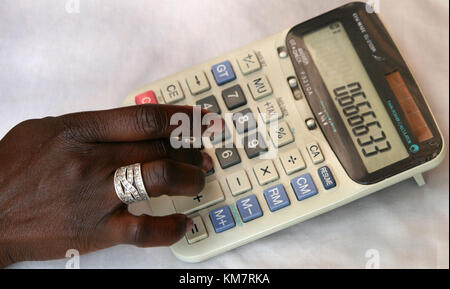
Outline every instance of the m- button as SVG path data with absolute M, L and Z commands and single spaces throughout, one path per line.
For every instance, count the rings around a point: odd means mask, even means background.
M 311 159 L 314 164 L 318 164 L 324 161 L 324 157 L 318 144 L 314 142 L 307 145 L 307 150 L 309 155 Z

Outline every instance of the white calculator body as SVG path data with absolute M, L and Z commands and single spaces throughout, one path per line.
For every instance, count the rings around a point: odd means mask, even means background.
M 176 257 L 188 262 L 199 262 L 303 221 L 328 211 L 409 178 L 415 178 L 419 185 L 425 184 L 422 173 L 438 165 L 444 158 L 445 146 L 440 132 L 422 94 L 402 57 L 377 15 L 363 3 L 351 3 L 277 34 L 140 88 L 126 98 L 125 105 L 154 103 L 197 105 L 222 115 L 252 112 L 257 120 L 267 122 L 278 120 L 278 128 L 259 139 L 258 130 L 267 129 L 250 116 L 228 119 L 226 123 L 232 135 L 221 143 L 234 143 L 237 148 L 205 148 L 214 161 L 214 173 L 207 176 L 205 189 L 196 197 L 173 197 L 163 196 L 149 200 L 149 215 L 162 215 L 182 212 L 193 218 L 195 224 L 191 232 L 171 247 Z M 260 157 L 275 147 L 278 153 L 267 159 Z M 245 129 L 236 129 L 236 122 L 245 122 Z

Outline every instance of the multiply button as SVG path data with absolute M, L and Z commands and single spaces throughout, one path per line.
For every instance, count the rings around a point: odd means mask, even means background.
M 164 99 L 167 104 L 171 104 L 177 102 L 181 100 L 185 97 L 180 85 L 177 81 L 175 82 L 169 83 L 164 86 L 162 90 Z
M 314 164 L 318 164 L 324 161 L 324 158 L 320 148 L 318 144 L 314 142 L 307 145 L 307 150 L 309 155 L 311 159 Z
M 272 161 L 271 160 L 267 160 L 256 165 L 253 169 L 259 183 L 262 186 L 268 183 L 278 180 L 279 178 L 278 174 L 274 165 Z
M 216 233 L 220 233 L 232 228 L 235 226 L 235 223 L 230 210 L 228 206 L 224 206 L 211 211 L 210 211 L 209 215 L 213 226 Z
M 212 66 L 212 72 L 214 76 L 216 83 L 220 86 L 225 84 L 236 79 L 236 77 L 230 62 L 229 61 L 225 61 L 218 64 Z
M 318 193 L 310 174 L 305 174 L 301 176 L 291 180 L 291 185 L 295 193 L 298 200 L 300 201 L 306 199 L 315 195 Z

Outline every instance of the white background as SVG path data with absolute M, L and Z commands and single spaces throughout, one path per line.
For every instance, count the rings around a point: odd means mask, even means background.
M 0 6 L 0 137 L 22 120 L 79 111 L 118 107 L 129 92 L 143 85 L 282 30 L 346 3 L 338 0 L 226 0 L 145 1 L 131 0 L 80 0 L 80 13 L 68 13 L 65 7 L 68 0 L 11 1 L 1 0 Z M 403 267 L 432 268 L 449 267 L 449 209 L 448 156 L 445 161 L 436 169 L 425 174 L 428 185 L 418 188 L 412 180 L 404 182 L 326 214 L 292 227 L 199 264 L 187 264 L 176 259 L 167 247 L 143 249 L 124 245 L 81 256 L 81 268 L 136 268 L 308 268 L 351 267 L 364 268 L 368 259 L 365 255 L 367 250 L 375 249 L 379 252 L 381 268 Z M 381 0 L 380 14 L 414 73 L 426 96 L 448 144 L 449 119 L 449 5 L 447 0 Z M 65 268 L 66 259 L 42 262 L 25 262 L 12 265 L 11 268 Z

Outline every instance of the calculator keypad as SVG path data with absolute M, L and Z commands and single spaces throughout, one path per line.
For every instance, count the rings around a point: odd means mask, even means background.
M 241 218 L 244 224 L 264 216 L 260 201 L 264 199 L 270 211 L 275 212 L 291 205 L 290 194 L 294 193 L 299 202 L 315 196 L 319 192 L 310 173 L 290 177 L 290 187 L 275 183 L 280 180 L 280 174 L 293 175 L 307 168 L 302 153 L 305 149 L 313 164 L 321 164 L 325 159 L 319 146 L 315 141 L 299 148 L 294 146 L 285 150 L 283 147 L 290 145 L 295 141 L 294 134 L 286 120 L 279 121 L 276 126 L 270 124 L 285 117 L 274 95 L 270 97 L 274 92 L 267 76 L 257 72 L 263 69 L 255 51 L 248 51 L 236 56 L 235 62 L 244 76 L 248 76 L 245 87 L 235 82 L 223 88 L 221 94 L 225 107 L 221 108 L 218 100 L 212 93 L 206 94 L 215 82 L 219 87 L 234 81 L 237 77 L 231 61 L 227 60 L 212 66 L 211 70 L 214 80 L 209 79 L 204 69 L 188 73 L 182 83 L 175 81 L 165 84 L 157 92 L 163 93 L 157 97 L 155 91 L 150 90 L 135 97 L 136 104 L 166 102 L 171 105 L 185 99 L 185 92 L 196 97 L 195 104 L 208 111 L 219 114 L 232 111 L 234 128 L 242 138 L 244 150 L 248 159 L 254 159 L 269 150 L 265 140 L 257 129 L 258 125 L 256 115 L 252 112 L 253 107 L 257 108 L 263 121 L 267 124 L 269 135 L 276 148 L 282 148 L 278 156 L 277 165 L 271 160 L 256 161 L 253 167 L 240 169 L 225 175 L 223 180 L 215 179 L 207 183 L 203 191 L 194 197 L 171 197 L 176 212 L 188 215 L 212 206 L 217 206 L 207 212 L 215 233 L 221 233 L 242 224 L 237 218 Z M 231 148 L 223 147 L 214 149 L 220 166 L 224 171 L 243 162 L 234 144 Z M 199 215 L 193 217 L 194 226 L 186 235 L 187 244 L 193 244 L 209 237 L 204 221 L 209 221 Z M 329 166 L 322 165 L 314 174 L 321 181 L 323 189 L 330 190 L 337 185 Z M 212 135 L 211 142 L 215 145 L 226 142 L 232 135 L 230 129 L 225 125 L 224 132 Z M 225 196 L 221 185 L 228 186 L 234 205 L 225 205 Z M 249 91 L 252 96 L 252 108 L 245 107 L 248 103 L 247 95 Z M 213 169 L 206 175 L 215 178 Z M 282 169 L 277 171 L 279 163 Z M 254 194 L 247 195 L 253 190 Z
M 247 104 L 247 101 L 240 85 L 236 85 L 222 91 L 222 96 L 226 106 L 227 106 L 228 110 L 232 110 Z

